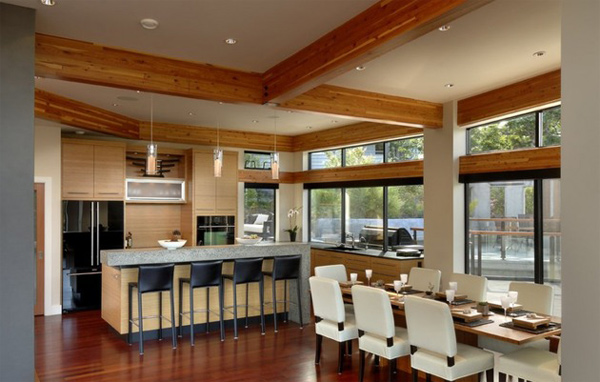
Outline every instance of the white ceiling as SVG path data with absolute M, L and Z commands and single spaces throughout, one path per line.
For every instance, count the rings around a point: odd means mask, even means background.
M 249 71 L 262 72 L 370 6 L 375 0 L 58 0 L 55 7 L 42 6 L 38 0 L 0 0 L 4 2 L 38 9 L 37 28 L 39 32 L 166 56 L 203 62 Z M 366 70 L 349 72 L 330 82 L 335 85 L 437 102 L 460 99 L 546 72 L 560 67 L 560 0 L 497 0 L 452 23 L 449 31 L 443 33 L 436 30 L 396 50 L 365 64 Z M 158 95 L 155 99 L 155 121 L 216 127 L 218 120 L 223 128 L 251 131 L 273 132 L 272 109 L 266 106 L 248 105 L 222 105 L 212 102 Z M 149 120 L 149 95 L 128 91 L 48 79 L 37 79 L 36 87 L 138 119 Z M 281 134 L 295 135 L 308 132 L 307 125 L 316 130 L 339 126 L 353 121 L 320 115 L 278 111 L 278 129 Z M 140 27 L 139 20 L 148 16 L 161 22 L 159 28 L 151 32 Z M 223 39 L 235 37 L 239 42 L 232 46 L 224 44 Z M 547 52 L 546 56 L 536 58 L 531 55 L 540 49 Z M 121 96 L 138 98 L 138 101 L 124 101 L 116 98 Z M 444 88 L 445 83 L 456 84 L 452 89 Z

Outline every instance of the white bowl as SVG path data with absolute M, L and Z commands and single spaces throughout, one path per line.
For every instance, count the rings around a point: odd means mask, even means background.
M 182 247 L 186 244 L 187 240 L 180 240 L 176 241 L 166 240 L 159 240 L 158 242 L 160 245 L 168 250 L 174 250 Z
M 236 238 L 236 240 L 239 244 L 248 245 L 253 245 L 259 243 L 262 239 L 262 237 L 261 237 L 254 239 Z

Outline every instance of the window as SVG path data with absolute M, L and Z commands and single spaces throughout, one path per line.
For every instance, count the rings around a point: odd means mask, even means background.
M 423 241 L 423 188 L 422 184 L 392 185 L 378 185 L 359 187 L 349 181 L 341 188 L 316 188 L 310 190 L 310 240 L 319 242 L 336 243 L 345 242 L 350 244 L 353 239 L 356 247 L 390 250 L 401 245 L 412 244 Z
M 336 150 L 331 150 L 318 152 L 314 152 L 309 154 L 309 169 L 322 169 L 327 168 L 342 167 L 342 152 L 341 148 Z
M 375 164 L 396 162 L 410 160 L 418 160 L 423 159 L 423 136 L 406 138 L 366 145 L 347 147 L 340 149 L 321 151 L 309 153 L 309 169 L 318 169 Z
M 555 146 L 561 144 L 561 107 L 555 107 L 555 108 L 544 110 L 541 115 L 542 121 L 542 146 Z
M 267 241 L 274 241 L 275 229 L 276 185 L 270 185 L 252 184 L 246 183 L 244 193 L 244 209 L 245 213 L 244 222 L 244 235 L 257 235 Z
M 467 203 L 465 207 L 468 218 L 467 247 L 467 267 L 470 274 L 485 275 L 488 279 L 488 299 L 498 299 L 508 291 L 510 280 L 551 284 L 555 291 L 554 315 L 560 316 L 560 258 L 560 179 L 531 179 L 469 183 L 466 188 Z
M 244 151 L 244 169 L 252 169 L 271 170 L 271 153 Z
M 468 129 L 467 134 L 468 153 L 472 154 L 496 151 L 503 151 L 535 147 L 536 145 L 536 112 L 527 114 L 481 126 Z

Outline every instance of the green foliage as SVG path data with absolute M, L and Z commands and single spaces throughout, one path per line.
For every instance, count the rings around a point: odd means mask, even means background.
M 469 202 L 468 210 L 469 208 L 469 217 L 473 217 L 474 212 L 477 207 L 479 203 L 479 201 L 478 199 L 474 199 Z
M 249 188 L 245 190 L 244 195 L 245 211 L 246 215 L 249 215 L 261 213 L 273 213 L 275 209 L 274 206 L 274 190 L 270 189 L 257 189 Z
M 353 166 L 375 164 L 375 156 L 366 154 L 367 146 L 360 146 L 351 148 L 345 150 L 346 160 L 346 166 Z
M 528 214 L 533 215 L 534 211 L 534 190 L 533 186 L 526 186 L 525 188 L 524 186 L 525 198 L 525 214 Z
M 561 106 L 544 111 L 542 115 L 543 121 L 543 146 L 555 146 L 561 144 Z
M 533 147 L 535 143 L 535 113 L 531 113 L 525 115 L 475 128 L 469 130 L 469 137 L 470 153 L 479 153 L 493 151 L 502 151 Z
M 423 137 L 415 137 L 417 138 L 403 139 L 386 143 L 387 147 L 387 162 L 395 162 L 409 160 L 415 160 L 422 159 L 424 150 L 423 143 L 424 142 Z
M 492 218 L 499 218 L 504 217 L 505 213 L 505 188 L 502 186 L 490 186 L 490 213 Z
M 329 150 L 331 151 L 326 151 L 324 152 L 327 158 L 327 159 L 324 163 L 324 168 L 331 168 L 340 167 L 342 166 L 341 159 L 341 150 Z
M 388 219 L 409 218 L 422 218 L 424 215 L 424 191 L 422 185 L 413 185 L 409 186 L 393 186 L 388 188 Z

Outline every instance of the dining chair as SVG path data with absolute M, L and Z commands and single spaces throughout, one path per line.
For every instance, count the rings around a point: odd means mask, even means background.
M 349 280 L 347 275 L 345 266 L 342 264 L 336 264 L 334 265 L 320 266 L 314 268 L 315 276 L 320 277 L 333 279 L 339 282 L 345 282 Z
M 493 381 L 494 355 L 490 352 L 465 344 L 457 343 L 454 325 L 449 306 L 445 303 L 413 296 L 405 296 L 405 304 L 406 322 L 410 347 L 413 382 L 418 382 L 418 370 L 426 373 L 427 382 L 431 380 L 431 375 L 437 376 L 445 381 L 452 381 L 472 375 L 478 374 L 480 380 L 485 371 L 487 381 Z
M 316 347 L 315 364 L 319 364 L 323 337 L 331 339 L 339 343 L 338 366 L 338 374 L 342 373 L 346 342 L 358 338 L 358 330 L 355 324 L 355 319 L 354 315 L 347 313 L 344 307 L 341 290 L 338 281 L 328 278 L 314 276 L 309 278 L 310 289 L 313 305 L 315 319 L 316 343 Z
M 389 360 L 389 369 L 388 380 L 391 381 L 396 370 L 396 359 L 410 354 L 407 329 L 395 326 L 389 295 L 382 289 L 356 285 L 352 287 L 352 296 L 359 339 L 358 339 L 360 355 L 359 372 L 359 382 L 364 381 L 365 353 L 367 352 Z
M 517 302 L 526 310 L 542 314 L 551 315 L 553 314 L 553 304 L 554 298 L 553 288 L 548 285 L 537 284 L 524 282 L 511 282 L 509 286 L 509 291 L 518 291 L 518 297 Z
M 441 279 L 441 271 L 435 269 L 421 268 L 417 267 L 413 267 L 410 271 L 408 280 L 408 284 L 411 285 L 414 290 L 425 291 L 429 290 L 429 284 L 433 285 L 433 292 L 439 292 L 440 283 Z
M 482 276 L 473 275 L 458 273 L 452 273 L 449 280 L 451 282 L 457 282 L 458 288 L 457 293 L 462 294 L 466 294 L 468 299 L 478 302 L 483 301 L 487 301 L 487 278 Z
M 558 345 L 558 353 L 552 353 L 550 351 L 527 347 L 505 355 L 500 356 L 496 365 L 499 373 L 499 382 L 506 382 L 507 375 L 517 377 L 519 381 L 524 380 L 532 382 L 561 382 L 561 340 Z

